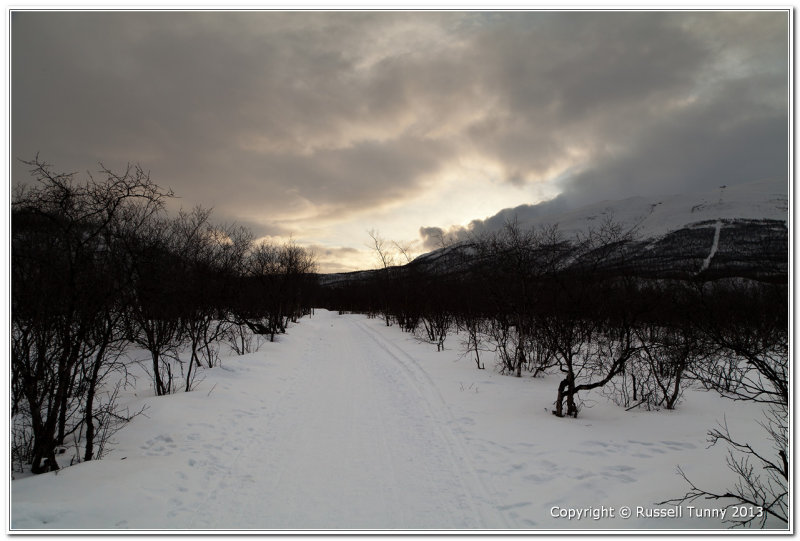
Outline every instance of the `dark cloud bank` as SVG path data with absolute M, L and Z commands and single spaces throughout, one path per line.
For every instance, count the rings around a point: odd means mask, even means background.
M 101 160 L 112 168 L 137 160 L 185 199 L 181 203 L 212 205 L 220 217 L 256 224 L 262 234 L 284 230 L 283 220 L 302 215 L 312 219 L 347 215 L 403 199 L 424 189 L 436 173 L 466 158 L 496 164 L 505 182 L 524 188 L 546 182 L 556 183 L 560 196 L 539 205 L 525 205 L 473 223 L 472 228 L 492 227 L 513 213 L 536 214 L 564 210 L 601 199 L 692 191 L 768 178 L 788 178 L 788 11 L 736 12 L 513 12 L 497 13 L 331 12 L 209 12 L 13 12 L 11 26 L 12 158 L 31 158 L 36 152 L 63 169 L 83 169 Z M 418 224 L 429 246 L 431 232 L 451 224 Z M 14 183 L 26 179 L 25 167 L 16 162 L 12 170 Z

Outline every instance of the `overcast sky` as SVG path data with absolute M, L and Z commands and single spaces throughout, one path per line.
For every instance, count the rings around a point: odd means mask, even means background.
M 292 236 L 299 244 L 315 248 L 323 272 L 375 267 L 366 245 L 370 228 L 423 252 L 431 246 L 430 231 L 458 229 L 523 204 L 527 212 L 550 212 L 605 199 L 690 192 L 770 178 L 788 179 L 789 12 L 267 12 L 13 12 L 11 21 L 12 160 L 39 156 L 63 171 L 96 170 L 99 161 L 114 170 L 138 161 L 156 183 L 173 188 L 182 207 L 213 206 L 215 221 L 246 224 L 256 234 L 280 241 Z M 12 165 L 14 183 L 27 179 L 26 167 Z

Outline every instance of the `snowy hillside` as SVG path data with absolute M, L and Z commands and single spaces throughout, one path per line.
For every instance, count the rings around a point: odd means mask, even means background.
M 720 189 L 714 192 L 653 198 L 634 197 L 619 201 L 605 201 L 559 215 L 550 215 L 517 223 L 523 229 L 556 225 L 565 240 L 574 239 L 577 235 L 601 228 L 607 221 L 617 224 L 632 236 L 624 261 L 609 261 L 610 268 L 652 277 L 688 278 L 704 273 L 707 278 L 740 276 L 769 281 L 785 281 L 788 270 L 788 198 L 785 184 L 765 181 Z M 411 265 L 426 272 L 442 273 L 459 272 L 474 261 L 470 242 L 466 241 L 419 256 Z M 323 277 L 322 284 L 364 279 L 370 273 L 363 272 Z
M 516 378 L 476 369 L 473 362 L 460 355 L 459 337 L 451 335 L 442 353 L 378 319 L 320 311 L 256 353 L 224 359 L 222 366 L 204 371 L 204 380 L 194 392 L 154 397 L 144 377 L 125 399 L 132 409 L 147 406 L 146 416 L 137 417 L 117 435 L 114 449 L 101 461 L 85 462 L 59 471 L 12 481 L 11 528 L 64 530 L 167 529 L 233 530 L 320 529 L 371 530 L 486 529 L 690 529 L 725 528 L 718 503 L 702 501 L 677 508 L 655 503 L 682 495 L 687 487 L 675 470 L 679 466 L 696 482 L 721 491 L 729 478 L 723 447 L 707 449 L 706 432 L 724 419 L 747 441 L 762 442 L 759 408 L 722 399 L 711 393 L 689 390 L 676 411 L 626 411 L 596 392 L 583 395 L 584 408 L 579 419 L 556 418 L 550 411 L 560 377 Z
M 748 184 L 721 188 L 713 192 L 655 197 L 634 197 L 618 201 L 604 201 L 562 214 L 544 216 L 528 220 L 520 220 L 518 225 L 524 229 L 555 225 L 566 240 L 596 229 L 608 221 L 619 224 L 624 232 L 631 232 L 635 241 L 628 253 L 627 265 L 633 263 L 630 268 L 641 275 L 686 278 L 705 272 L 707 277 L 741 276 L 770 281 L 784 281 L 788 270 L 788 196 L 785 182 L 763 181 Z M 474 260 L 469 241 L 464 241 L 419 256 L 409 265 L 424 272 L 441 273 L 459 272 L 465 269 L 465 263 Z M 322 286 L 368 279 L 377 271 L 360 271 L 319 276 Z
M 713 220 L 759 220 L 763 219 L 784 221 L 788 220 L 788 199 L 786 182 L 762 181 L 723 188 L 703 194 L 687 194 L 658 197 L 633 197 L 618 201 L 604 201 L 557 216 L 548 216 L 526 222 L 520 225 L 527 226 L 557 223 L 561 231 L 569 235 L 596 227 L 607 217 L 630 228 L 636 227 L 640 238 L 653 238 L 701 222 Z

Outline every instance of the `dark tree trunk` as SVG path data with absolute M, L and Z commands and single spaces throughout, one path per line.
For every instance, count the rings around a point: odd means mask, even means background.
M 154 375 L 154 379 L 156 390 L 156 396 L 162 396 L 168 394 L 168 393 L 160 373 L 160 356 L 158 350 L 154 349 L 151 353 L 152 355 Z

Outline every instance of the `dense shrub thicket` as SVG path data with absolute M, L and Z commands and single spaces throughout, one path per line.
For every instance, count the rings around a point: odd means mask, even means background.
M 288 323 L 310 311 L 313 299 L 315 260 L 310 252 L 292 243 L 279 246 L 264 242 L 256 243 L 248 229 L 211 224 L 209 210 L 198 208 L 170 217 L 165 211 L 165 202 L 174 195 L 152 182 L 145 170 L 133 165 L 120 174 L 102 167 L 98 178 L 78 179 L 75 174 L 56 173 L 38 157 L 29 164 L 35 183 L 19 189 L 12 199 L 11 262 L 12 281 L 11 316 L 11 370 L 12 458 L 19 464 L 30 464 L 34 474 L 58 469 L 57 450 L 71 442 L 79 443 L 83 461 L 101 457 L 109 435 L 131 416 L 116 407 L 116 398 L 124 379 L 125 364 L 119 362 L 122 352 L 132 344 L 149 352 L 148 370 L 156 396 L 193 388 L 198 368 L 216 366 L 220 342 L 227 340 L 239 354 L 250 350 L 254 334 L 271 338 L 286 331 Z

